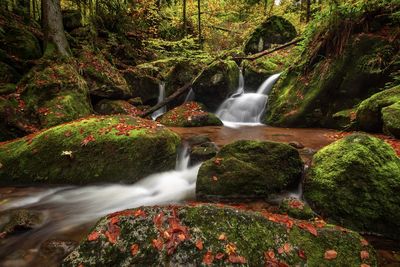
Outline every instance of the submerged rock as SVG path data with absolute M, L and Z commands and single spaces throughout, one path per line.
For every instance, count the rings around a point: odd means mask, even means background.
M 392 105 L 382 109 L 382 116 L 384 127 L 384 132 L 385 132 L 394 136 L 399 139 L 400 139 L 400 101 Z
M 238 86 L 239 78 L 239 69 L 235 62 L 230 60 L 223 61 L 219 60 L 210 65 L 203 70 L 195 80 L 192 87 L 195 94 L 195 100 L 203 104 L 211 111 L 215 111 L 226 98 L 231 94 L 235 92 Z
M 400 86 L 396 86 L 396 87 L 382 91 L 361 102 L 357 110 L 356 119 L 359 129 L 372 132 L 382 132 L 383 125 L 382 116 L 382 109 L 395 103 L 400 101 Z
M 223 124 L 215 114 L 205 111 L 204 105 L 194 102 L 187 102 L 182 105 L 171 110 L 166 113 L 160 117 L 159 122 L 167 126 L 186 127 L 216 126 L 222 126 Z
M 249 40 L 246 42 L 244 50 L 246 54 L 257 53 L 270 48 L 272 44 L 283 44 L 288 42 L 295 38 L 297 34 L 295 27 L 287 20 L 282 17 L 276 16 L 272 16 L 267 19 L 258 27 L 255 30 L 250 36 Z
M 371 266 L 377 266 L 374 249 L 359 235 L 349 230 L 333 226 L 295 220 L 289 217 L 265 212 L 259 213 L 236 210 L 231 208 L 223 208 L 209 205 L 194 206 L 146 207 L 118 212 L 102 218 L 93 229 L 86 239 L 81 242 L 80 246 L 64 259 L 62 266 L 196 266 L 206 265 L 211 266 L 224 266 L 228 265 L 249 266 L 358 266 L 364 264 Z M 325 255 L 330 252 L 335 253 L 336 257 L 328 259 Z
M 215 157 L 203 163 L 199 171 L 196 187 L 196 193 L 197 199 L 207 199 L 212 198 L 222 199 L 245 198 L 267 198 L 286 189 L 300 180 L 303 169 L 303 164 L 296 149 L 288 145 L 281 143 L 253 141 L 238 141 L 231 144 L 224 146 Z
M 400 239 L 400 197 L 398 193 L 400 189 L 400 159 L 391 147 L 382 140 L 367 135 L 355 134 L 338 141 L 322 149 L 314 156 L 312 164 L 304 184 L 304 195 L 306 199 L 315 210 L 325 217 L 339 224 L 355 230 L 379 233 L 391 238 Z
M 54 62 L 49 65 L 40 65 L 30 71 L 24 78 L 18 86 L 22 89 L 21 98 L 26 106 L 26 110 L 32 116 L 37 118 L 41 127 L 46 128 L 87 116 L 92 113 L 88 93 L 88 87 L 86 82 L 79 74 L 72 64 Z
M 104 182 L 118 182 L 123 181 L 132 183 L 150 174 L 173 169 L 175 164 L 176 152 L 180 139 L 176 134 L 165 128 L 161 127 L 155 122 L 134 117 L 133 116 L 110 116 L 94 117 L 83 119 L 48 129 L 39 133 L 4 144 L 0 146 L 0 161 L 3 166 L 0 170 L 0 184 L 30 184 L 34 183 L 59 184 L 86 184 Z

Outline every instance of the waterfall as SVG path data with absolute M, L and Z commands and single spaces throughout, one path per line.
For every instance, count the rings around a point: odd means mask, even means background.
M 157 104 L 158 104 L 165 100 L 165 84 L 166 83 L 162 82 L 159 85 L 159 93 L 158 100 Z M 159 116 L 163 115 L 166 111 L 166 106 L 164 106 L 154 112 L 153 113 L 151 116 L 153 120 L 157 119 Z
M 186 103 L 187 102 L 194 101 L 195 97 L 195 94 L 192 88 L 191 88 L 189 92 L 186 97 L 184 102 Z
M 227 127 L 237 127 L 241 125 L 260 125 L 262 117 L 263 116 L 268 99 L 268 94 L 277 80 L 279 79 L 280 74 L 276 74 L 269 77 L 259 88 L 256 93 L 246 93 L 245 90 L 243 75 L 240 75 L 239 88 L 234 94 L 223 102 L 217 111 L 216 114 Z

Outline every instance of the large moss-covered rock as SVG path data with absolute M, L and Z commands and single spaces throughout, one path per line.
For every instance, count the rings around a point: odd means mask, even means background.
M 128 102 L 124 100 L 112 100 L 104 99 L 100 101 L 94 106 L 94 110 L 99 114 L 103 115 L 122 114 L 137 116 L 142 113 L 140 110 Z
M 213 126 L 222 126 L 223 124 L 220 119 L 213 114 L 206 111 L 203 105 L 195 102 L 187 102 L 182 105 L 171 110 L 166 113 L 159 118 L 159 122 L 163 124 L 168 126 L 185 127 L 190 127 Z
M 274 194 L 282 191 L 299 181 L 303 170 L 303 165 L 298 152 L 295 148 L 282 143 L 253 141 L 237 141 L 222 148 L 217 156 L 203 163 L 199 171 L 196 187 L 196 195 L 198 199 L 218 198 L 222 199 L 245 198 L 267 198 Z
M 399 67 L 399 40 L 393 41 L 389 36 L 397 31 L 395 19 L 388 16 L 383 9 L 372 11 L 383 15 L 373 21 L 374 27 L 363 27 L 370 22 L 370 10 L 357 16 L 351 12 L 342 14 L 333 14 L 336 27 L 327 22 L 332 20 L 323 21 L 324 25 L 313 31 L 313 35 L 307 36 L 309 40 L 301 58 L 284 74 L 271 92 L 265 122 L 272 125 L 295 127 L 336 127 L 336 123 L 332 117 L 335 113 L 352 108 L 384 87 L 385 83 L 391 80 L 390 74 Z M 336 29 L 347 29 L 347 33 Z M 348 26 L 349 20 L 354 26 Z M 344 19 L 351 14 L 351 19 Z M 344 45 L 339 45 L 340 41 Z
M 0 169 L 0 184 L 9 184 L 53 183 L 62 184 L 84 184 L 104 182 L 116 182 L 123 181 L 132 183 L 150 174 L 175 168 L 176 149 L 180 142 L 179 136 L 164 128 L 158 126 L 155 122 L 129 116 L 106 116 L 104 117 L 93 117 L 54 127 L 36 134 L 0 146 L 0 161 L 2 165 Z
M 88 49 L 84 49 L 81 53 L 79 59 L 79 70 L 87 82 L 89 87 L 90 94 L 96 96 L 105 98 L 118 99 L 128 99 L 132 97 L 132 93 L 126 81 L 116 68 L 109 63 L 101 54 L 96 54 Z
M 400 197 L 398 193 L 400 189 L 400 160 L 392 148 L 382 140 L 366 135 L 354 134 L 336 142 L 322 149 L 314 156 L 312 165 L 304 185 L 304 194 L 306 199 L 317 212 L 337 223 L 356 230 L 381 233 L 392 238 L 400 238 Z
M 20 74 L 13 68 L 7 64 L 3 62 L 0 62 L 0 85 L 3 84 L 16 83 L 18 82 L 20 78 Z
M 36 37 L 26 26 L 22 27 L 19 25 L 9 24 L 7 23 L 3 29 L 6 34 L 0 39 L 1 46 L 9 55 L 14 56 L 22 60 L 28 60 L 37 59 L 41 57 L 42 53 L 39 41 Z
M 400 101 L 392 105 L 382 109 L 382 115 L 384 126 L 384 131 L 400 139 Z
M 260 52 L 267 49 L 271 47 L 272 44 L 283 44 L 288 42 L 295 38 L 297 34 L 295 27 L 288 21 L 282 17 L 276 16 L 272 16 L 267 19 L 258 27 L 255 30 L 250 36 L 248 41 L 246 42 L 244 50 L 246 54 L 255 53 Z
M 395 103 L 400 101 L 400 86 L 395 87 L 376 94 L 360 103 L 360 104 L 357 110 L 356 118 L 357 124 L 359 128 L 366 131 L 377 132 L 381 132 L 383 127 L 382 114 L 382 109 Z
M 341 229 L 332 225 L 318 226 L 314 223 L 292 219 L 286 216 L 269 213 L 249 212 L 207 205 L 197 206 L 146 207 L 118 212 L 102 218 L 76 249 L 64 259 L 62 266 L 205 266 L 362 266 L 377 266 L 374 250 L 359 234 L 346 229 Z M 326 257 L 333 254 L 335 257 Z
M 59 63 L 55 62 L 49 65 L 44 64 L 32 69 L 24 78 L 19 85 L 22 92 L 21 97 L 26 106 L 26 110 L 38 120 L 41 127 L 46 128 L 87 116 L 92 113 L 88 93 L 88 87 L 86 82 L 78 73 L 73 64 L 65 63 Z
M 195 94 L 195 100 L 205 105 L 209 110 L 213 111 L 217 110 L 219 106 L 230 94 L 234 93 L 238 86 L 239 78 L 239 69 L 235 62 L 230 60 L 223 61 L 219 60 L 210 65 L 203 70 L 195 80 L 192 87 Z

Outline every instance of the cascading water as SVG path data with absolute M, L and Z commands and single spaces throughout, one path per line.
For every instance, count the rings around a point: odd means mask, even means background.
M 232 127 L 237 127 L 243 125 L 260 125 L 261 121 L 268 99 L 268 94 L 277 80 L 279 79 L 280 74 L 276 74 L 269 77 L 259 88 L 256 93 L 246 93 L 245 89 L 243 76 L 240 72 L 240 77 L 238 90 L 233 95 L 223 102 L 216 113 L 217 116 L 221 119 L 225 126 Z
M 193 101 L 195 98 L 195 94 L 193 90 L 194 89 L 190 89 L 190 90 L 186 97 L 184 102 L 186 103 L 187 102 Z
M 156 104 L 160 103 L 165 100 L 165 83 L 163 82 L 162 81 L 159 85 L 159 90 L 158 103 Z M 151 116 L 153 120 L 157 119 L 159 116 L 163 115 L 166 111 L 166 106 L 164 106 L 154 112 L 153 113 Z
M 48 189 L 25 198 L 18 198 L 7 201 L 0 206 L 0 212 L 12 209 L 28 209 L 46 214 L 47 221 L 40 227 L 9 239 L 6 246 L 0 246 L 0 258 L 5 258 L 14 252 L 15 247 L 28 251 L 35 250 L 43 241 L 56 236 L 63 236 L 63 233 L 78 228 L 82 225 L 93 224 L 96 220 L 105 215 L 113 212 L 136 207 L 177 203 L 195 197 L 195 188 L 197 175 L 200 165 L 189 167 L 190 158 L 187 144 L 181 150 L 177 157 L 176 169 L 174 170 L 151 175 L 132 185 L 113 184 L 82 187 L 63 187 Z M 24 265 L 29 267 L 29 262 Z

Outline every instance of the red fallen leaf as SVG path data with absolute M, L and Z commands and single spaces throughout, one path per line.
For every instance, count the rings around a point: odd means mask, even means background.
M 135 217 L 141 217 L 145 218 L 146 216 L 146 214 L 143 210 L 139 209 L 135 211 L 134 214 Z
M 221 166 L 221 161 L 224 159 L 220 158 L 217 157 L 216 159 L 215 157 L 214 164 L 219 166 L 220 164 Z
M 131 210 L 124 210 L 126 211 L 121 211 L 115 212 L 111 214 L 110 213 L 107 217 L 108 219 L 119 216 L 131 216 L 135 214 L 135 212 Z
M 247 261 L 244 257 L 235 255 L 229 255 L 228 260 L 230 261 L 228 262 L 235 263 L 243 264 L 247 263 Z
M 157 214 L 154 219 L 153 221 L 157 228 L 160 228 L 162 226 L 164 215 L 162 211 L 161 213 Z
M 64 133 L 65 137 L 69 137 L 72 136 L 72 132 L 71 131 L 67 131 Z
M 186 235 L 182 233 L 180 233 L 179 235 L 178 233 L 178 238 L 180 241 L 184 241 L 186 239 Z
M 116 225 L 110 223 L 108 226 L 108 230 L 105 234 L 107 238 L 110 243 L 114 244 L 116 243 L 118 238 L 120 234 L 120 228 Z
M 84 267 L 84 265 L 82 263 L 77 266 L 79 267 Z
M 88 241 L 94 241 L 98 239 L 100 235 L 98 232 L 95 231 L 91 233 L 88 235 Z
M 295 200 L 292 200 L 288 203 L 291 208 L 298 209 L 303 209 L 304 207 L 304 203 L 298 200 L 294 199 Z
M 139 245 L 137 244 L 133 244 L 130 249 L 131 253 L 132 256 L 138 255 L 137 254 L 139 250 Z
M 292 251 L 293 248 L 291 244 L 287 243 L 285 243 L 283 247 L 283 249 L 285 253 L 290 253 L 288 252 Z
M 298 252 L 298 256 L 303 259 L 306 259 L 307 258 L 304 251 L 303 250 L 299 250 Z
M 236 245 L 234 243 L 228 243 L 225 248 L 226 253 L 229 255 L 237 254 L 236 253 L 237 248 Z
M 197 240 L 195 246 L 196 244 L 196 248 L 201 251 L 202 249 L 203 251 L 203 244 L 202 240 Z
M 364 260 L 369 258 L 369 252 L 367 251 L 362 251 L 361 250 L 360 255 L 361 260 Z
M 370 267 L 370 265 L 366 264 L 361 264 L 360 267 Z
M 216 260 L 220 260 L 224 258 L 225 254 L 220 252 L 216 254 L 215 258 Z
M 315 222 L 315 226 L 318 228 L 322 228 L 326 226 L 326 222 L 324 220 L 320 219 L 316 219 Z
M 318 233 L 315 227 L 310 223 L 304 222 L 302 222 L 297 225 L 302 229 L 306 230 L 312 234 L 312 235 L 317 236 L 318 236 Z
M 210 265 L 212 264 L 214 260 L 214 256 L 213 256 L 211 251 L 206 251 L 208 252 L 204 255 L 203 260 L 202 262 L 206 265 Z
M 115 217 L 111 218 L 111 219 L 110 223 L 113 224 L 117 224 L 119 221 L 119 217 Z
M 281 247 L 279 247 L 278 250 L 278 254 L 283 254 L 284 253 L 284 249 Z
M 269 251 L 264 252 L 264 256 L 266 260 L 270 260 L 275 259 L 275 254 L 273 250 L 271 249 L 267 250 Z
M 163 245 L 163 241 L 159 238 L 157 239 L 153 239 L 152 242 L 153 247 L 160 251 L 161 249 L 162 251 Z
M 327 260 L 332 260 L 336 258 L 337 256 L 337 252 L 334 250 L 327 250 L 324 255 L 324 258 Z
M 93 135 L 90 135 L 88 136 L 84 139 L 82 140 L 81 145 L 82 146 L 86 146 L 88 143 L 93 142 L 95 141 L 95 137 L 94 139 Z
M 223 233 L 219 235 L 218 240 L 222 241 L 227 239 L 226 235 Z
M 360 242 L 362 246 L 368 246 L 369 244 L 369 242 L 365 239 L 361 239 Z

